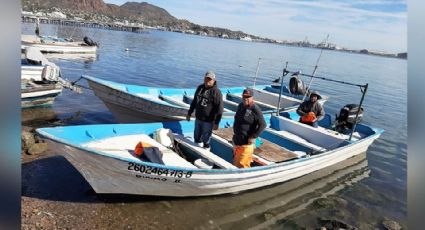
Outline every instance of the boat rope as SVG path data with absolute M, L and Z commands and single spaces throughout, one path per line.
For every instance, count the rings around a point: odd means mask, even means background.
M 90 88 L 82 85 L 77 84 L 75 84 L 83 78 L 81 77 L 80 76 L 77 80 L 73 81 L 71 81 L 71 85 L 74 85 L 85 89 L 89 89 L 90 91 Z

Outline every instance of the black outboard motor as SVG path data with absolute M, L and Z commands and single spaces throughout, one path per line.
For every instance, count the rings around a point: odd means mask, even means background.
M 339 132 L 344 133 L 353 128 L 354 123 L 359 123 L 361 120 L 363 116 L 363 109 L 362 107 L 361 109 L 358 104 L 347 104 L 340 110 L 340 114 L 336 117 L 335 126 L 335 130 Z M 360 108 L 360 111 L 358 116 L 356 121 L 355 117 L 357 113 Z
M 294 76 L 290 78 L 289 85 L 289 89 L 292 94 L 299 95 L 303 95 L 306 93 L 307 89 L 303 81 L 297 76 Z
M 83 39 L 84 42 L 89 46 L 98 46 L 98 44 L 88 37 L 86 35 Z

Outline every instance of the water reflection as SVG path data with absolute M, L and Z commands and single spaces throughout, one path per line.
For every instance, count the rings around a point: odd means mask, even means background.
M 208 224 L 199 227 L 213 226 L 220 229 L 260 229 L 276 227 L 280 220 L 284 220 L 292 215 L 302 211 L 313 204 L 318 200 L 335 194 L 365 178 L 369 177 L 369 170 L 367 166 L 366 154 L 362 154 L 353 158 L 347 160 L 335 166 L 322 170 L 317 171 L 309 175 L 275 186 L 262 190 L 241 194 L 240 199 L 234 199 L 230 197 L 223 198 L 223 205 L 232 206 L 232 209 L 239 209 L 239 211 L 223 212 L 216 217 L 208 221 Z
M 126 214 L 126 225 L 138 228 L 150 221 L 159 222 L 165 228 L 172 227 L 176 229 L 252 229 L 275 228 L 279 225 L 279 222 L 307 209 L 311 211 L 311 207 L 322 208 L 328 204 L 320 200 L 342 191 L 363 179 L 369 177 L 369 170 L 367 166 L 366 154 L 362 154 L 338 164 L 288 182 L 242 193 L 208 197 L 188 198 L 153 197 L 128 195 L 105 195 L 95 194 L 79 173 L 61 157 L 54 156 L 34 161 L 23 165 L 23 196 L 34 197 L 39 199 L 64 202 L 74 205 L 90 203 L 93 210 L 101 207 L 102 216 L 114 216 L 108 221 L 116 223 L 122 221 L 122 215 Z M 31 180 L 25 180 L 28 176 Z

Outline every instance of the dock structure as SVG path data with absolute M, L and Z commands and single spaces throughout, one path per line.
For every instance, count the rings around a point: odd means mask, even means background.
M 69 19 L 57 18 L 44 17 L 25 15 L 21 15 L 22 22 L 29 23 L 35 23 L 38 17 L 40 24 L 52 24 L 69 26 L 94 28 L 103 29 L 123 31 L 138 33 L 146 33 L 147 31 L 146 27 L 142 26 L 125 25 L 112 23 L 107 23 L 92 21 L 82 21 Z

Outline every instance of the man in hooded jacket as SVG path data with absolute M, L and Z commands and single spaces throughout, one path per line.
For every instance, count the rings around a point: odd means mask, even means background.
M 202 142 L 204 148 L 210 148 L 210 140 L 212 133 L 212 129 L 216 130 L 222 117 L 223 109 L 223 100 L 221 92 L 217 86 L 216 77 L 213 71 L 208 71 L 204 77 L 204 83 L 198 86 L 195 92 L 193 101 L 192 101 L 186 118 L 189 122 L 192 114 L 195 109 L 195 119 L 194 139 L 199 146 Z
M 300 114 L 300 122 L 310 125 L 314 127 L 318 127 L 318 121 L 319 121 L 324 118 L 325 113 L 323 108 L 321 104 L 317 101 L 322 98 L 318 92 L 313 90 L 310 94 L 310 99 L 305 101 L 302 103 L 300 105 L 296 111 L 299 116 Z

